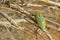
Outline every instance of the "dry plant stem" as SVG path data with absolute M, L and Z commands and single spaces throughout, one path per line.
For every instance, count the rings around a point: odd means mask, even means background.
M 20 9 L 21 10 L 23 10 L 21 11 L 27 14 L 29 13 L 30 15 L 30 13 L 26 11 L 21 7 L 17 5 Z M 46 30 L 44 30 L 44 31 L 51 40 L 53 40 L 53 39 L 49 33 L 48 34 Z M 16 7 L 16 5 L 12 5 L 15 7 Z
M 50 40 L 54 40 L 51 34 L 45 29 L 43 30 L 49 38 Z
M 52 26 L 48 24 L 47 23 L 47 27 L 50 28 L 51 28 L 59 32 L 60 30 L 60 28 L 56 28 L 54 24 L 54 26 Z
M 31 13 L 28 12 L 23 8 L 16 4 L 15 6 L 15 4 L 11 4 L 11 7 L 13 7 L 19 10 L 19 12 L 20 12 L 24 14 L 34 21 L 37 22 L 30 16 L 28 15 Z
M 51 1 L 48 1 L 47 3 L 58 6 L 60 7 L 60 3 Z M 36 6 L 41 7 L 42 5 L 30 4 L 28 2 L 27 6 Z M 39 0 L 41 1 L 43 0 Z
M 52 4 L 60 7 L 60 3 L 51 1 L 48 1 L 49 4 Z
M 56 40 L 58 39 L 59 40 L 55 35 L 51 33 L 51 34 L 55 39 Z
M 40 31 L 38 34 L 37 30 L 39 29 L 38 27 L 35 31 L 35 34 L 36 40 L 38 40 L 38 36 L 39 34 L 42 38 L 44 36 L 41 36 Z M 26 19 L 28 22 L 36 26 L 37 27 L 39 26 L 35 24 L 37 23 L 33 23 L 31 22 L 27 19 Z M 45 40 L 45 38 L 42 39 Z M 41 29 L 41 31 L 42 31 L 42 30 Z
M 14 23 L 15 23 L 13 19 L 13 21 L 12 23 L 10 21 L 12 21 L 12 20 L 8 15 L 3 13 L 2 15 L 7 19 L 8 19 L 8 20 L 12 25 L 13 22 L 13 26 L 14 25 L 13 27 L 19 29 L 21 29 L 19 30 L 25 29 L 21 27 L 17 28 L 18 25 L 16 25 L 18 23 L 15 24 Z M 14 26 L 17 26 L 15 27 Z
M 52 36 L 49 33 L 47 30 L 43 30 L 46 33 L 50 40 L 53 40 Z M 33 25 L 39 26 L 34 23 L 32 23 Z M 37 37 L 37 33 L 36 33 L 36 37 Z M 38 38 L 35 38 L 38 39 Z M 36 32 L 38 32 L 36 31 Z M 29 22 L 29 21 L 28 21 Z M 30 23 L 31 23 L 31 22 Z M 39 33 L 38 34 L 39 34 Z
M 6 29 L 10 35 L 12 39 L 12 40 L 16 40 L 16 39 L 6 26 L 5 27 Z
M 60 7 L 60 3 L 51 1 L 49 0 L 47 3 L 58 6 Z M 28 4 L 26 0 L 27 5 L 34 6 L 38 6 L 36 5 L 30 5 L 29 3 Z M 35 0 L 33 0 L 33 3 L 35 1 L 36 1 L 37 0 Z M 44 0 L 38 0 L 37 1 L 38 1 L 42 1 Z M 32 1 L 30 1 L 31 4 L 32 2 Z M 44 2 L 45 2 L 46 1 L 44 1 Z
M 8 21 L 12 21 L 12 19 L 7 15 L 6 14 L 3 16 L 7 16 L 5 17 L 9 20 Z M 12 24 L 13 23 L 14 26 L 12 27 L 16 28 L 18 27 L 16 26 L 19 26 L 14 24 L 14 23 L 18 24 L 13 20 Z M 20 12 L 10 9 L 8 10 L 14 11 L 20 13 Z M 19 27 L 21 28 L 17 28 L 19 29 L 21 30 L 25 28 Z M 10 20 L 8 19 L 10 18 Z M 19 21 L 21 21 L 20 19 Z M 16 27 L 14 27 L 15 25 Z M 8 9 L 8 8 L 7 7 L 7 9 Z M 22 21 L 23 21 L 23 20 L 22 19 Z
M 12 26 L 14 28 L 18 30 L 20 30 L 23 31 L 24 33 L 27 33 L 29 35 L 30 33 L 34 33 L 34 31 L 31 32 L 31 30 L 27 28 L 24 28 L 27 29 L 27 30 L 21 30 L 19 27 L 16 27 L 7 22 L 8 23 L 0 22 L 0 25 L 7 25 L 6 27 L 8 27 L 8 26 L 11 27 Z M 30 30 L 29 32 L 28 30 Z M 28 32 L 27 31 L 28 31 Z
M 41 34 L 38 33 L 38 34 L 37 35 L 37 30 L 39 29 L 37 24 L 35 22 L 33 23 L 31 22 L 27 19 L 26 19 L 28 22 L 36 26 L 37 28 L 35 31 L 36 36 L 35 34 L 36 40 L 38 40 L 37 36 L 38 38 L 38 35 L 39 34 L 42 38 Z M 42 39 L 45 40 L 45 38 Z M 27 16 L 27 15 L 26 14 L 26 16 Z M 42 30 L 41 29 L 41 31 L 42 31 Z
M 47 30 L 43 30 L 47 35 L 48 36 L 50 40 L 53 40 L 52 36 L 51 36 Z M 30 23 L 36 26 L 39 26 L 34 23 L 31 23 L 31 21 Z M 37 36 L 37 30 L 36 32 L 36 38 Z M 28 22 L 29 22 L 28 20 L 26 19 Z M 38 39 L 37 37 L 36 39 Z M 38 32 L 38 34 L 39 34 L 39 33 Z
M 56 25 L 59 26 L 60 26 L 60 24 L 50 20 L 45 18 L 47 22 L 51 22 L 51 23 Z M 49 25 L 46 26 L 53 29 L 54 29 L 58 31 L 60 31 L 60 27 L 58 30 L 57 28 L 52 26 L 52 27 Z
M 16 26 L 16 24 L 14 22 L 12 23 L 11 20 L 10 20 L 11 18 L 8 18 L 8 16 L 7 16 L 3 12 L 2 15 L 4 15 L 4 16 L 6 19 L 9 20 L 10 23 Z M 23 8 L 19 7 L 24 13 L 30 13 L 24 10 Z M 49 34 L 48 35 L 46 30 L 44 32 L 46 32 L 46 34 L 49 36 L 50 39 L 52 40 L 52 37 Z M 1 13 L 0 13 L 1 14 Z
M 51 1 L 49 0 L 47 3 L 58 6 L 60 7 L 60 3 Z M 42 1 L 43 0 L 41 0 L 41 1 Z
M 23 22 L 28 22 L 24 19 L 16 19 L 12 21 L 16 21 L 16 23 Z M 0 22 L 5 23 L 9 23 L 6 21 L 0 21 Z
M 30 23 L 34 25 L 37 26 L 37 25 L 35 25 L 35 23 L 32 23 L 26 19 L 17 19 L 17 20 L 13 20 L 16 21 L 17 24 L 18 22 L 27 22 L 28 21 Z M 47 24 L 47 27 L 55 29 L 55 30 L 60 31 L 60 28 L 58 29 L 48 24 Z M 3 22 L 3 21 L 0 21 L 0 24 L 6 24 L 6 25 L 9 25 L 9 22 L 5 21 Z M 27 21 L 26 20 L 27 20 Z
M 18 19 L 16 20 L 16 19 L 12 21 L 16 21 L 16 23 L 24 22 L 28 22 L 24 19 Z M 9 22 L 7 21 L 0 21 L 0 23 L 5 24 L 9 24 Z
M 4 26 L 10 35 L 12 40 L 16 40 L 14 36 L 13 35 L 6 26 L 7 25 L 1 25 Z
M 11 25 L 9 22 L 1 22 L 0 20 L 0 25 L 4 25 L 2 24 L 7 25 L 8 23 L 8 26 L 12 26 Z M 17 29 L 21 29 L 19 28 L 18 28 L 12 25 L 13 28 Z
M 53 40 L 52 36 L 48 33 L 50 32 L 47 32 L 45 29 L 44 31 L 50 39 L 51 40 Z M 29 13 L 30 14 L 29 12 L 25 11 L 22 7 L 18 6 L 20 9 L 21 10 L 23 10 L 21 11 L 27 14 Z
M 25 11 L 22 7 L 18 6 L 22 11 L 23 12 L 26 14 L 31 14 L 29 12 Z M 53 22 L 49 20 L 46 21 L 49 21 L 55 24 L 60 25 L 60 24 Z M 10 5 L 13 6 L 16 8 L 16 5 L 12 4 L 14 5 Z M 17 9 L 18 9 L 18 8 L 17 7 Z
M 8 16 L 5 12 L 0 11 L 0 15 L 4 16 L 12 25 L 17 26 L 17 24 L 14 20 L 13 22 L 13 19 Z
M 42 36 L 41 35 L 43 31 L 39 28 L 37 31 L 37 35 L 40 35 L 41 36 L 43 40 L 46 40 L 46 38 Z
M 33 4 L 27 4 L 27 7 L 35 6 L 36 7 L 42 7 L 47 5 L 43 5 Z
M 23 8 L 19 6 L 20 9 L 26 14 L 31 14 L 23 9 Z M 48 21 L 60 26 L 60 24 L 59 24 L 48 19 L 45 19 Z
M 8 22 L 4 23 L 6 22 L 1 22 L 0 20 L 0 25 L 6 25 L 7 28 L 8 26 L 16 29 L 24 32 L 28 34 L 33 32 L 28 31 L 30 32 L 25 31 L 27 30 L 21 30 L 19 27 L 21 26 L 17 27 L 14 27 L 16 26 L 12 25 Z M 24 28 L 28 30 L 30 29 L 26 28 Z
M 59 26 L 60 26 L 60 24 L 53 21 L 46 18 L 45 17 L 46 21 L 47 21 Z M 34 15 L 33 13 L 32 15 Z M 42 13 L 43 13 L 43 12 L 42 11 Z M 54 17 L 55 17 L 55 16 L 54 15 Z M 60 18 L 59 17 L 59 19 L 60 19 Z
M 56 25 L 60 26 L 60 24 L 59 24 L 48 19 L 45 20 L 54 24 L 56 24 Z M 25 14 L 25 15 L 29 13 L 30 14 L 31 14 L 23 9 L 22 9 L 22 7 L 21 7 L 21 10 L 23 10 Z M 28 15 L 28 16 L 30 19 L 33 20 L 34 22 L 37 22 L 32 17 Z M 54 26 L 53 29 L 56 29 L 58 32 L 60 29 L 58 30 Z M 51 26 L 50 28 L 52 28 Z M 14 4 L 13 4 L 14 5 Z M 15 7 L 15 6 L 14 7 Z M 48 27 L 48 26 L 47 26 Z
M 52 36 L 51 36 L 47 30 L 43 30 L 47 35 L 48 36 L 50 40 L 53 40 Z M 36 39 L 38 39 L 37 36 L 37 30 L 35 31 L 36 35 Z M 31 21 L 30 23 L 36 26 L 39 26 L 34 23 L 31 23 Z M 28 22 L 29 22 L 28 20 L 26 19 Z M 39 33 L 38 32 L 38 34 L 39 34 Z
M 49 22 L 58 26 L 60 26 L 60 24 L 50 20 L 46 18 L 45 18 L 47 22 Z M 60 31 L 60 27 L 58 30 L 57 28 L 52 26 L 52 27 L 49 25 L 46 26 L 53 29 L 54 29 L 58 31 Z
M 52 21 L 48 19 L 45 18 L 47 21 L 59 26 L 60 26 L 60 24 Z
M 6 18 L 10 23 L 16 27 L 18 27 L 17 23 L 5 13 L 1 11 L 0 10 L 0 14 Z M 25 28 L 19 27 L 20 30 L 23 30 Z
M 16 4 L 10 4 L 10 6 L 15 8 L 19 10 L 21 12 L 23 12 L 29 14 L 31 13 L 25 11 L 25 9 Z

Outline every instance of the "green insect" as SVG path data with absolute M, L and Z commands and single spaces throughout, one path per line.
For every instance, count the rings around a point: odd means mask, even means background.
M 42 30 L 44 30 L 46 27 L 46 23 L 45 19 L 42 14 L 43 13 L 37 12 L 35 15 L 35 16 L 37 23 Z

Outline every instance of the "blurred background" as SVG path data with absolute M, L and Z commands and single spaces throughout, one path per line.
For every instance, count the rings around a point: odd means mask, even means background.
M 46 20 L 47 25 L 46 28 L 47 30 L 53 38 L 52 40 L 55 39 L 56 40 L 60 40 L 60 0 L 0 0 L 0 40 L 50 40 L 46 33 L 40 29 L 38 27 L 35 21 L 34 22 L 35 18 L 34 16 L 37 11 L 41 11 L 41 12 Z

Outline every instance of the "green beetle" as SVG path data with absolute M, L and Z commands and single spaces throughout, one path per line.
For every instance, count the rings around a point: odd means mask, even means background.
M 46 27 L 46 23 L 45 19 L 42 14 L 41 12 L 37 12 L 35 15 L 36 20 L 38 25 L 39 25 L 40 28 L 44 30 Z

